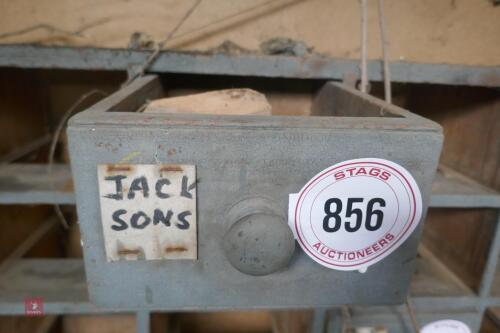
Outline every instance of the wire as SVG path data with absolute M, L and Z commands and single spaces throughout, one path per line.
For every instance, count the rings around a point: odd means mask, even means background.
M 156 60 L 160 53 L 160 52 L 165 45 L 173 36 L 179 29 L 183 24 L 191 15 L 201 2 L 201 0 L 197 0 L 193 5 L 185 14 L 173 29 L 169 33 L 166 38 L 157 43 L 157 45 L 155 49 L 149 56 L 137 72 L 127 79 L 127 80 L 124 84 L 125 86 L 129 84 L 137 78 L 143 76 L 145 72 L 152 64 Z
M 245 17 L 240 20 L 233 23 L 229 23 L 228 25 L 217 28 L 208 33 L 212 34 L 217 33 L 222 29 L 226 29 L 235 25 L 240 25 L 253 19 L 262 17 L 263 15 L 267 15 L 283 8 L 296 4 L 306 0 L 293 0 L 284 2 L 280 0 L 272 0 L 252 6 L 238 12 L 229 15 L 208 23 L 183 32 L 172 37 L 171 42 L 193 34 L 196 34 L 187 41 L 179 41 L 173 45 L 176 47 L 188 45 L 194 41 L 198 40 L 207 34 L 207 28 L 209 28 L 246 14 L 252 14 L 252 12 L 256 12 L 253 16 L 245 18 Z M 263 8 L 267 10 L 263 13 L 259 15 L 259 10 Z M 202 32 L 202 34 L 197 37 L 196 33 Z
M 52 176 L 54 160 L 55 152 L 58 141 L 62 131 L 66 123 L 70 117 L 85 100 L 90 97 L 94 95 L 100 95 L 104 97 L 109 95 L 101 90 L 96 89 L 92 89 L 86 93 L 80 96 L 80 97 L 64 114 L 59 122 L 53 135 L 49 150 L 48 159 L 48 175 L 52 181 Z M 54 207 L 55 212 L 61 224 L 65 229 L 70 228 L 65 218 L 59 205 L 55 204 Z M 55 185 L 52 183 L 53 187 Z
M 366 93 L 367 91 L 368 80 L 367 77 L 367 33 L 368 35 L 367 28 L 367 15 L 368 11 L 367 4 L 367 0 L 360 0 L 361 10 L 361 57 L 360 61 L 361 79 L 360 88 L 361 92 Z
M 61 119 L 54 133 L 49 150 L 48 163 L 48 173 L 50 178 L 52 179 L 52 175 L 55 152 L 61 133 L 69 118 L 86 99 L 94 95 L 100 95 L 104 97 L 109 94 L 97 89 L 92 89 L 86 93 L 80 96 L 80 97 L 66 112 Z M 197 0 L 193 5 L 186 13 L 177 24 L 169 33 L 166 38 L 160 41 L 152 54 L 145 61 L 137 73 L 130 77 L 124 82 L 123 87 L 129 84 L 137 78 L 144 75 L 144 73 L 149 66 L 155 61 L 160 52 L 163 47 L 173 36 L 201 2 L 201 0 Z M 68 223 L 59 205 L 54 205 L 54 210 L 61 224 L 66 229 L 70 228 L 69 227 Z
M 43 23 L 38 24 L 21 29 L 1 34 L 0 35 L 0 39 L 8 38 L 14 36 L 26 34 L 33 31 L 38 30 L 46 30 L 51 33 L 58 33 L 63 35 L 72 36 L 83 37 L 81 31 L 68 31 L 54 26 L 50 24 Z
M 380 31 L 381 43 L 383 55 L 383 60 L 384 82 L 384 90 L 385 98 L 386 102 L 392 104 L 392 100 L 391 83 L 388 56 L 389 43 L 387 38 L 387 34 L 385 21 L 384 6 L 383 0 L 377 0 L 379 16 Z

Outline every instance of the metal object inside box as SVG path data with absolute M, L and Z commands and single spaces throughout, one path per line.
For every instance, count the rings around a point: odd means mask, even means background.
M 405 299 L 413 270 L 422 225 L 394 252 L 364 273 L 330 270 L 310 259 L 295 243 L 286 224 L 289 194 L 298 192 L 311 177 L 333 164 L 350 159 L 373 157 L 391 160 L 406 168 L 414 177 L 422 193 L 424 217 L 442 143 L 441 127 L 431 121 L 337 83 L 327 82 L 315 96 L 311 117 L 283 116 L 245 116 L 141 113 L 136 111 L 148 100 L 164 97 L 160 80 L 155 76 L 145 76 L 76 116 L 69 121 L 68 136 L 90 298 L 98 306 L 132 309 L 140 308 L 177 310 L 198 309 L 302 308 L 347 304 L 368 305 L 401 303 Z M 111 229 L 122 232 L 120 238 L 108 233 Z M 237 238 L 244 234 L 252 235 L 242 242 Z M 158 228 L 167 228 L 171 233 L 161 234 Z

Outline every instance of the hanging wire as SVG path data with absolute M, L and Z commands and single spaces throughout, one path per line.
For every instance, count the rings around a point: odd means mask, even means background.
M 360 88 L 361 92 L 366 93 L 368 84 L 367 71 L 367 37 L 368 39 L 367 32 L 367 15 L 368 11 L 367 4 L 367 0 L 360 0 L 361 10 L 361 57 L 360 61 L 361 79 Z
M 48 172 L 50 179 L 52 176 L 55 152 L 61 133 L 65 126 L 69 118 L 86 99 L 95 95 L 100 95 L 105 98 L 108 94 L 98 89 L 92 89 L 86 93 L 80 96 L 80 97 L 66 112 L 61 119 L 54 133 L 49 150 L 48 163 Z M 141 66 L 138 72 L 126 80 L 122 86 L 126 86 L 139 77 L 143 76 L 145 72 L 157 58 L 161 50 L 165 45 L 174 35 L 193 12 L 201 2 L 201 0 L 197 0 L 193 5 L 186 13 L 177 24 L 169 33 L 166 38 L 157 43 L 157 47 Z M 56 215 L 64 228 L 68 230 L 69 226 L 68 223 L 59 205 L 54 205 L 54 210 Z
M 48 159 L 48 171 L 49 179 L 53 179 L 53 168 L 55 152 L 61 133 L 70 117 L 78 108 L 82 103 L 90 97 L 95 95 L 99 95 L 103 97 L 107 96 L 107 93 L 97 89 L 93 89 L 86 93 L 80 96 L 80 97 L 65 113 L 60 120 L 53 135 L 50 146 L 49 150 Z M 68 223 L 59 205 L 54 205 L 54 210 L 62 226 L 66 229 L 70 228 L 69 227 Z
M 387 36 L 385 18 L 384 5 L 383 0 L 377 0 L 379 19 L 380 32 L 382 52 L 383 58 L 384 90 L 385 100 L 388 103 L 392 104 L 392 97 L 391 84 L 389 64 L 388 55 L 389 44 Z M 415 333 L 420 333 L 420 331 L 414 308 L 412 304 L 410 295 L 408 295 L 406 301 L 406 305 L 413 329 Z
M 391 82 L 389 65 L 388 54 L 389 45 L 386 28 L 384 8 L 384 4 L 383 0 L 377 0 L 379 16 L 380 33 L 382 50 L 383 58 L 384 84 L 384 90 L 385 98 L 386 102 L 392 104 L 392 99 Z
M 387 36 L 385 20 L 385 16 L 383 0 L 377 0 L 380 28 L 381 44 L 383 57 L 384 83 L 385 101 L 392 104 L 392 97 L 390 73 L 388 55 L 389 42 Z M 367 11 L 368 13 L 367 4 L 367 0 L 360 0 L 361 10 L 361 57 L 360 61 L 361 79 L 360 90 L 365 93 L 367 92 L 368 79 L 367 76 Z M 413 329 L 415 333 L 420 333 L 419 325 L 418 324 L 415 311 L 411 302 L 411 298 L 408 294 L 406 301 L 406 305 Z
M 164 39 L 158 42 L 154 51 L 150 54 L 146 60 L 135 74 L 131 75 L 124 84 L 125 86 L 129 84 L 137 78 L 143 76 L 146 70 L 152 65 L 159 55 L 162 49 L 170 40 L 175 34 L 183 24 L 191 15 L 201 2 L 201 0 L 196 0 L 196 1 L 180 20 L 177 24 L 169 33 Z
M 49 150 L 48 163 L 48 174 L 51 180 L 53 177 L 53 168 L 55 152 L 61 133 L 69 119 L 82 103 L 90 97 L 96 95 L 100 95 L 105 98 L 108 94 L 99 89 L 93 89 L 80 96 L 80 97 L 65 113 L 59 122 L 53 135 Z M 157 47 L 142 65 L 137 73 L 126 80 L 123 85 L 124 86 L 128 85 L 137 78 L 143 76 L 145 71 L 155 61 L 164 45 L 169 41 L 201 2 L 201 0 L 196 0 L 192 7 L 185 14 L 178 23 L 169 33 L 166 38 L 157 43 Z M 56 204 L 54 208 L 55 213 L 61 224 L 66 229 L 70 228 L 69 227 L 68 223 L 62 211 L 60 206 Z

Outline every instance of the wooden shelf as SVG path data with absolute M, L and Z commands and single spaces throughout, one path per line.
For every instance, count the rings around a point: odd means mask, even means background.
M 500 298 L 500 265 L 497 265 L 497 268 L 496 272 L 491 289 L 491 294 L 493 297 L 497 297 Z M 499 301 L 499 305 L 500 307 L 500 303 Z
M 460 207 L 465 208 L 500 208 L 500 194 L 493 190 L 476 182 L 465 176 L 447 167 L 440 166 L 436 175 L 432 188 L 432 194 L 429 207 L 456 208 Z
M 73 190 L 73 183 L 70 168 L 66 165 L 54 165 L 52 175 L 48 175 L 48 168 L 46 164 L 23 164 L 16 163 L 0 165 L 0 204 L 74 204 L 75 200 Z
M 474 292 L 463 282 L 437 258 L 432 253 L 432 252 L 423 246 L 420 246 L 418 252 L 416 267 L 416 269 L 412 279 L 410 292 L 413 297 L 452 297 L 475 296 Z
M 492 324 L 494 324 L 496 328 L 496 329 L 500 329 L 500 308 L 496 307 L 494 308 L 489 308 L 486 313 L 488 317 L 492 320 Z
M 23 259 L 15 261 L 0 273 L 0 314 L 24 314 L 24 299 L 39 297 L 43 299 L 46 314 L 71 313 L 90 313 L 119 312 L 119 310 L 99 308 L 91 304 L 88 298 L 84 267 L 82 259 L 74 259 L 61 258 L 57 259 Z M 439 307 L 449 305 L 454 308 L 455 299 L 462 298 L 471 299 L 475 297 L 474 293 L 443 265 L 438 262 L 427 250 L 423 249 L 417 259 L 417 268 L 411 284 L 411 293 L 417 306 L 420 307 L 420 303 L 425 302 L 429 303 L 429 298 L 436 298 Z
M 234 55 L 228 54 L 204 54 L 193 52 L 162 51 L 148 71 L 159 73 L 173 73 L 219 75 L 271 77 L 336 80 L 342 80 L 346 74 L 357 73 L 359 65 L 358 59 L 331 58 L 322 56 L 296 57 L 275 55 L 243 54 Z M 133 64 L 142 64 L 150 54 L 150 50 L 139 50 L 84 47 L 68 47 L 29 45 L 0 45 L 0 66 L 9 67 L 90 70 L 118 70 L 125 71 Z M 500 68 L 496 66 L 477 66 L 423 63 L 404 61 L 391 61 L 391 78 L 392 82 L 421 83 L 498 87 L 500 83 Z M 383 81 L 381 62 L 377 60 L 368 61 L 368 73 L 371 81 Z
M 25 164 L 15 163 L 0 166 L 0 204 L 75 204 L 71 171 L 67 165 L 54 165 L 52 176 L 48 175 L 47 165 L 41 164 Z M 440 167 L 433 185 L 430 207 L 455 208 L 500 208 L 500 194 L 448 168 Z
M 23 259 L 15 262 L 6 269 L 0 275 L 0 313 L 11 313 L 20 314 L 24 313 L 24 300 L 27 298 L 42 298 L 44 302 L 44 309 L 45 313 L 52 313 L 95 312 L 94 308 L 88 300 L 87 291 L 83 261 L 79 259 Z

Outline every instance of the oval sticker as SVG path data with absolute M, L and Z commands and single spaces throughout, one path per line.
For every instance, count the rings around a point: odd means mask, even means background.
M 302 249 L 315 261 L 326 267 L 339 270 L 363 270 L 386 257 L 400 246 L 410 235 L 420 222 L 422 211 L 422 201 L 420 191 L 416 182 L 409 172 L 401 166 L 388 160 L 373 158 L 364 158 L 345 161 L 332 166 L 314 176 L 297 194 L 290 196 L 289 223 Z
M 433 322 L 426 325 L 421 329 L 421 333 L 471 333 L 470 329 L 467 325 L 460 321 L 454 320 L 441 320 Z

